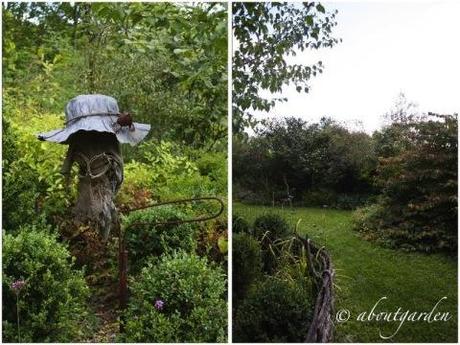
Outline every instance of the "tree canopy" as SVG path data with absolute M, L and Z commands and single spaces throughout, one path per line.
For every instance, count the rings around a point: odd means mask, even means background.
M 77 3 L 12 3 L 4 4 L 3 24 L 4 28 L 3 44 L 4 82 L 8 95 L 34 94 L 37 105 L 47 110 L 62 111 L 64 103 L 79 93 L 101 93 L 113 96 L 119 101 L 121 109 L 133 112 L 137 121 L 152 123 L 152 137 L 159 139 L 169 139 L 195 147 L 212 147 L 218 142 L 224 142 L 226 137 L 227 101 L 227 24 L 226 5 L 218 3 L 202 3 L 193 5 L 166 3 L 151 4 L 143 3 Z M 24 85 L 31 86 L 25 90 Z
M 316 205 L 332 203 L 330 195 L 335 199 L 337 194 L 368 194 L 373 191 L 372 182 L 372 175 L 377 163 L 372 138 L 364 132 L 352 132 L 342 125 L 328 118 L 324 118 L 318 123 L 309 123 L 297 118 L 287 118 L 281 121 L 266 122 L 266 126 L 258 131 L 257 135 L 246 140 L 234 139 L 233 161 L 235 197 L 244 199 L 253 192 L 259 196 L 258 202 L 271 203 L 273 197 L 278 200 L 287 196 L 288 189 L 296 202 L 312 202 Z M 321 193 L 315 200 L 308 200 L 315 193 Z
M 293 83 L 296 87 L 297 92 L 309 92 L 309 79 L 322 72 L 324 67 L 321 61 L 311 65 L 290 63 L 287 58 L 307 49 L 318 49 L 326 47 L 333 47 L 340 40 L 332 36 L 332 28 L 337 25 L 335 18 L 337 11 L 327 13 L 324 6 L 319 3 L 310 2 L 302 3 L 254 2 L 235 2 L 233 6 L 233 29 L 234 37 L 233 70 L 232 74 L 233 84 L 233 124 L 234 132 L 241 132 L 243 128 L 254 124 L 253 111 L 258 110 L 269 111 L 277 101 L 282 101 L 286 98 L 275 98 L 269 99 L 261 96 L 261 90 L 267 90 L 272 93 L 282 92 L 283 86 Z

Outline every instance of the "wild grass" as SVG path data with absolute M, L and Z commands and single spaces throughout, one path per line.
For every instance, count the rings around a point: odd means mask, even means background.
M 457 297 L 457 259 L 441 255 L 428 255 L 420 253 L 410 253 L 384 248 L 374 243 L 362 239 L 352 228 L 350 211 L 309 208 L 280 208 L 246 205 L 235 203 L 232 212 L 242 216 L 251 223 L 260 215 L 270 213 L 280 213 L 290 224 L 294 228 L 299 219 L 298 231 L 302 234 L 306 234 L 319 244 L 324 245 L 331 255 L 336 274 L 336 312 L 346 308 L 352 316 L 348 322 L 336 323 L 335 342 L 457 342 Z M 387 297 L 375 308 L 375 313 L 384 312 L 395 312 L 401 307 L 400 314 L 409 310 L 409 314 L 413 312 L 430 312 L 441 298 L 448 297 L 439 303 L 433 315 L 437 312 L 449 312 L 451 319 L 447 321 L 427 322 L 406 320 L 397 332 L 400 322 L 372 321 L 361 322 L 356 320 L 359 314 L 363 312 L 370 313 L 376 302 L 383 297 Z M 383 339 L 378 335 L 389 336 L 396 332 L 394 336 L 389 339 Z

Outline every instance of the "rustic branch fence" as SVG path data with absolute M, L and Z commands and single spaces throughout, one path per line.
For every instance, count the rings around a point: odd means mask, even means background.
M 315 303 L 313 319 L 310 325 L 305 341 L 307 343 L 317 343 L 332 342 L 334 326 L 333 317 L 334 305 L 333 282 L 335 272 L 332 266 L 329 254 L 322 248 L 317 247 L 310 239 L 305 239 L 296 234 L 296 236 L 306 248 L 307 253 L 309 276 L 310 274 L 313 284 L 313 294 L 315 298 Z

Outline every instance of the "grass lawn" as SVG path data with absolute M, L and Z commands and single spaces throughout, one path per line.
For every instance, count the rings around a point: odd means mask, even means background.
M 384 248 L 371 242 L 361 239 L 351 226 L 351 218 L 352 212 L 326 209 L 302 208 L 285 209 L 259 206 L 252 206 L 235 203 L 233 207 L 233 213 L 240 215 L 252 223 L 257 216 L 267 213 L 279 213 L 293 226 L 300 218 L 299 232 L 307 234 L 317 243 L 325 246 L 332 256 L 332 261 L 336 271 L 336 310 L 349 309 L 351 317 L 348 322 L 336 323 L 335 342 L 457 342 L 457 260 L 440 255 L 427 255 L 419 253 L 409 253 Z M 399 306 L 402 313 L 409 310 L 409 314 L 413 312 L 430 312 L 438 301 L 444 296 L 448 298 L 441 301 L 435 311 L 449 312 L 452 317 L 449 321 L 426 322 L 406 320 L 394 336 L 387 340 L 380 338 L 379 334 L 390 336 L 395 333 L 400 323 L 395 321 L 390 322 L 382 321 L 363 322 L 355 320 L 361 312 L 370 313 L 377 301 L 385 295 L 387 300 L 382 300 L 375 310 L 376 314 L 380 312 L 396 312 Z

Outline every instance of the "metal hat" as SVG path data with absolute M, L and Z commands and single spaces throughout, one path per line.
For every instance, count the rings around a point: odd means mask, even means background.
M 150 130 L 151 126 L 149 124 L 133 123 L 133 127 L 121 126 L 117 123 L 119 112 L 117 101 L 113 97 L 102 95 L 95 94 L 91 95 L 80 95 L 70 100 L 66 107 L 65 111 L 66 117 L 65 128 L 54 130 L 44 133 L 38 134 L 38 139 L 65 144 L 70 136 L 78 131 L 90 131 L 107 132 L 115 134 L 120 143 L 128 143 L 134 146 L 144 139 Z

